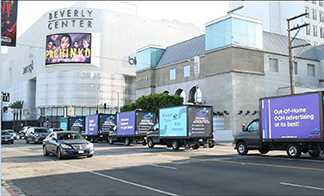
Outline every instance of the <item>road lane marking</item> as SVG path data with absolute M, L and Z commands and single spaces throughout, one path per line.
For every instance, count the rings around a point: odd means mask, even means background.
M 324 188 L 315 187 L 302 185 L 288 183 L 280 182 L 281 185 L 290 186 L 304 188 L 318 190 L 324 191 Z
M 179 195 L 165 191 L 164 191 L 154 188 L 139 184 L 121 179 L 106 175 L 96 172 L 83 168 L 75 166 L 60 162 L 61 161 L 52 160 L 48 158 L 42 157 L 36 157 L 39 158 L 47 160 L 50 160 L 58 164 L 60 164 L 66 166 L 83 171 L 84 171 L 103 177 L 108 178 L 112 180 L 118 181 L 123 183 L 135 186 L 145 189 L 149 190 L 163 194 L 173 196 L 179 196 Z M 11 150 L 14 151 L 19 152 L 19 153 L 31 156 L 35 156 L 35 155 L 24 152 L 22 152 L 15 150 Z
M 128 181 L 114 177 L 103 174 L 96 172 L 83 168 L 67 164 L 58 162 L 60 164 L 73 168 L 89 172 L 90 173 L 103 177 L 108 178 L 112 180 L 118 181 L 123 183 L 128 184 L 142 188 L 153 191 L 167 195 L 174 196 L 179 196 L 179 195 L 172 193 L 168 192 L 153 188 L 143 185 Z
M 176 170 L 178 168 L 167 166 L 159 165 L 153 164 L 149 164 L 152 166 L 159 167 L 163 168 Z

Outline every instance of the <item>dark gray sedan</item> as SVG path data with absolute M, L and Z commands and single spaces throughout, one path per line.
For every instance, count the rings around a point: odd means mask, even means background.
M 51 153 L 56 155 L 58 159 L 60 159 L 64 157 L 73 156 L 83 156 L 92 157 L 94 152 L 93 144 L 90 142 L 84 139 L 78 132 L 74 131 L 57 131 L 59 132 L 54 132 L 48 135 L 43 141 L 43 155 L 46 156 L 50 154 Z

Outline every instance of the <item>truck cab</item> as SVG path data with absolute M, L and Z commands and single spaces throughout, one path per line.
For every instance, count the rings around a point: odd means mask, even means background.
M 235 134 L 234 137 L 233 145 L 239 154 L 244 155 L 248 153 L 248 150 L 260 150 L 261 148 L 261 142 L 259 126 L 259 119 L 254 119 L 246 126 L 243 125 L 242 127 L 242 131 L 238 133 Z

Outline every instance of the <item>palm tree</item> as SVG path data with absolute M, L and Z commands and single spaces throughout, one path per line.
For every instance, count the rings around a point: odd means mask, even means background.
M 19 111 L 20 121 L 19 125 L 18 122 L 16 126 L 16 115 L 17 117 L 17 122 L 18 120 L 18 113 L 16 114 L 17 113 L 13 113 L 13 128 L 15 132 L 19 132 L 17 131 L 20 130 L 21 126 L 21 118 L 22 110 L 24 103 L 24 101 L 16 101 L 13 103 L 9 104 L 9 107 L 13 109 L 18 109 Z

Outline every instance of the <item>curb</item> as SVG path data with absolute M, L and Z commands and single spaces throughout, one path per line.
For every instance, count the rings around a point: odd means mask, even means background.
M 4 195 L 17 196 L 19 195 L 3 180 L 1 180 L 1 196 L 4 192 L 6 194 Z

